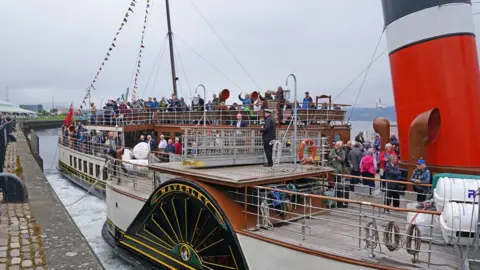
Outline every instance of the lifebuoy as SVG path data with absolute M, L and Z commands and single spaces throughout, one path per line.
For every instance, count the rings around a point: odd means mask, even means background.
M 298 154 L 300 161 L 305 164 L 309 164 L 313 163 L 314 160 L 316 155 L 317 149 L 315 143 L 310 139 L 308 138 L 303 140 L 299 147 Z M 306 158 L 304 152 L 306 146 L 308 146 L 311 150 L 311 156 L 307 155 Z

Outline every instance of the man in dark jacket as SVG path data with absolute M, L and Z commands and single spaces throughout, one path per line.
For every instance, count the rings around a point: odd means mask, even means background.
M 360 163 L 363 156 L 359 148 L 360 147 L 360 143 L 356 142 L 355 141 L 353 150 L 350 151 L 347 158 L 351 168 L 351 175 L 358 176 L 360 176 Z M 351 184 L 358 184 L 359 180 L 360 179 L 354 178 L 353 177 L 350 181 Z
M 276 125 L 275 120 L 271 114 L 272 114 L 272 110 L 268 109 L 264 109 L 264 116 L 265 124 L 263 128 L 261 130 L 263 142 L 264 149 L 267 160 L 267 164 L 263 165 L 266 167 L 273 167 L 273 145 L 270 144 L 271 141 L 276 139 Z

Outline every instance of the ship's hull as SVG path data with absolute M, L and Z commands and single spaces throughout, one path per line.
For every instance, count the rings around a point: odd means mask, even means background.
M 59 144 L 59 152 L 58 169 L 61 174 L 71 182 L 92 194 L 104 200 L 106 196 L 106 184 L 104 179 L 108 178 L 108 174 L 106 175 L 102 172 L 98 175 L 100 169 L 106 161 L 98 157 L 79 152 Z M 100 179 L 97 182 L 97 175 Z
M 163 183 L 154 191 L 148 199 L 143 199 L 118 189 L 107 181 L 107 220 L 104 238 L 108 239 L 111 246 L 129 251 L 130 255 L 137 256 L 141 259 L 132 259 L 141 262 L 148 261 L 156 266 L 171 269 L 313 269 L 371 269 L 369 268 L 332 259 L 315 254 L 283 246 L 277 243 L 256 237 L 230 223 L 222 208 L 208 192 L 195 182 L 175 179 Z M 210 217 L 207 228 L 198 228 L 203 221 L 203 215 L 213 213 Z M 203 231 L 212 232 L 221 235 L 211 239 Z M 203 245 L 200 241 L 207 241 L 209 245 Z M 184 247 L 185 253 L 177 252 Z

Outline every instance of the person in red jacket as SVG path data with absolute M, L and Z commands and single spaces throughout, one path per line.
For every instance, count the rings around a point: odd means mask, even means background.
M 181 155 L 182 153 L 182 148 L 178 137 L 176 137 L 175 140 L 175 144 L 174 144 L 176 151 L 175 153 Z
M 385 179 L 385 168 L 387 161 L 388 163 L 388 157 L 391 155 L 395 155 L 396 157 L 396 153 L 392 148 L 392 144 L 388 143 L 385 146 L 385 147 L 384 151 L 381 151 L 378 158 L 379 159 L 380 175 L 381 179 Z M 384 188 L 385 186 L 385 182 L 381 182 L 381 187 Z

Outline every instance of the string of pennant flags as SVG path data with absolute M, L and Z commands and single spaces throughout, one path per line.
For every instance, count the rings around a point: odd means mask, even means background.
M 107 61 L 108 61 L 116 46 L 115 44 L 117 40 L 117 38 L 128 21 L 128 17 L 132 14 L 134 13 L 134 9 L 137 3 L 137 0 L 132 0 L 117 31 L 113 40 L 95 76 L 93 80 L 90 85 L 90 86 L 87 87 L 85 96 L 80 106 L 80 109 L 83 109 L 84 104 L 86 107 L 87 103 L 87 101 L 90 96 L 91 92 L 91 90 L 96 90 L 95 85 L 98 80 L 100 74 Z M 149 3 L 150 0 L 148 0 Z
M 136 100 L 137 98 L 138 80 L 140 72 L 141 65 L 142 59 L 142 53 L 144 48 L 144 39 L 147 26 L 150 4 L 150 0 L 147 0 L 146 3 L 145 15 L 143 27 L 142 31 L 141 40 L 139 51 L 138 58 L 135 75 L 133 83 L 132 96 L 132 100 Z

